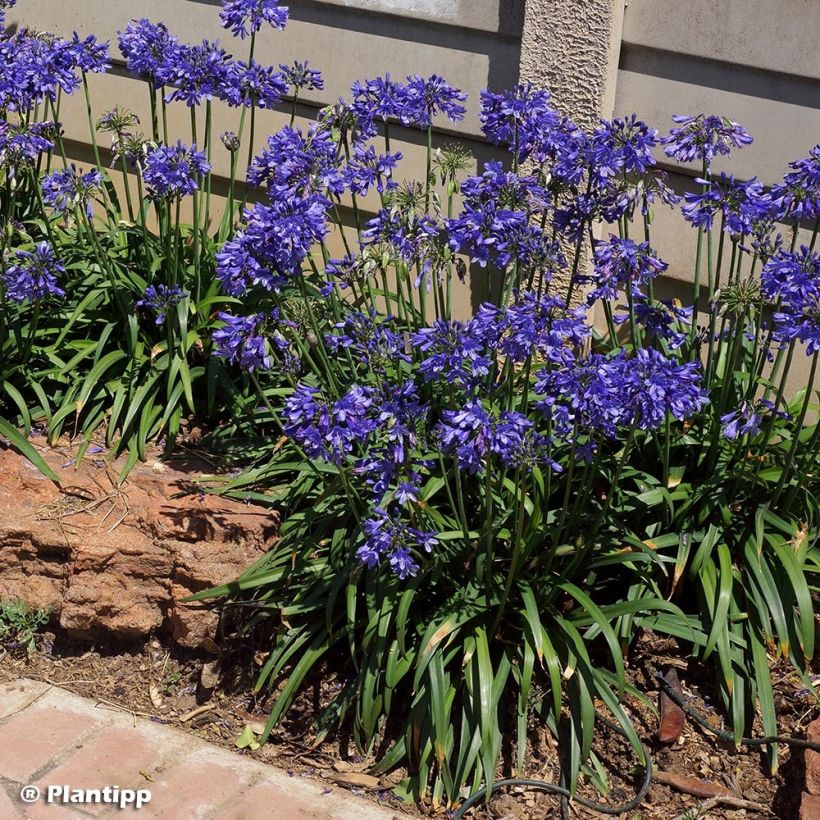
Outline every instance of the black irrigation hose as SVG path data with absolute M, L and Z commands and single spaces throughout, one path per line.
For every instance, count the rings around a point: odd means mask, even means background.
M 645 761 L 645 772 L 643 780 L 634 798 L 623 804 L 611 805 L 591 800 L 579 795 L 572 796 L 571 792 L 564 786 L 536 779 L 513 778 L 497 781 L 492 787 L 525 786 L 560 795 L 563 809 L 571 798 L 575 803 L 603 814 L 616 815 L 632 811 L 640 805 L 649 790 L 652 780 L 652 762 L 648 749 L 642 744 Z M 660 687 L 670 699 L 698 724 L 711 733 L 725 741 L 736 743 L 734 734 L 715 727 L 702 715 L 686 703 L 683 698 L 662 676 L 658 675 Z M 765 745 L 781 744 L 820 752 L 820 743 L 787 736 L 768 736 L 761 738 L 741 738 L 737 744 L 756 747 Z M 489 792 L 486 786 L 471 794 L 462 804 L 453 816 L 452 820 L 462 820 L 466 812 L 482 799 Z M 623 731 L 618 727 L 605 720 L 604 722 L 623 736 Z
M 736 741 L 735 736 L 731 733 L 713 726 L 706 718 L 686 703 L 682 696 L 662 677 L 658 676 L 660 686 L 667 696 L 691 718 L 706 730 L 723 740 L 737 745 L 758 746 L 781 744 L 799 748 L 820 751 L 820 743 L 793 737 L 775 735 L 758 738 L 749 738 L 743 737 Z

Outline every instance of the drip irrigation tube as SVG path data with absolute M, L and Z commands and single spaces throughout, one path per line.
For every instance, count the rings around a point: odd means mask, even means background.
M 616 805 L 612 805 L 592 800 L 579 795 L 573 796 L 565 786 L 537 779 L 519 778 L 511 778 L 498 781 L 493 784 L 493 789 L 506 787 L 523 786 L 548 792 L 561 796 L 562 815 L 566 814 L 567 805 L 570 800 L 580 805 L 606 815 L 617 815 L 636 810 L 648 792 L 652 781 L 652 762 L 648 749 L 642 744 L 645 763 L 643 780 L 634 797 L 628 802 Z M 715 727 L 701 714 L 687 703 L 670 684 L 659 675 L 659 685 L 666 695 L 693 720 L 704 729 L 725 741 L 752 747 L 779 744 L 820 752 L 820 743 L 798 738 L 776 735 L 759 738 L 741 738 L 737 741 L 732 733 Z M 467 811 L 482 799 L 489 792 L 486 786 L 470 794 L 454 814 L 452 820 L 462 820 Z M 624 732 L 621 728 L 604 719 L 606 724 L 623 736 Z

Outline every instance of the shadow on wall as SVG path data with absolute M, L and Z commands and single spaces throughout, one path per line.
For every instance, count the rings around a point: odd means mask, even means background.
M 487 86 L 496 91 L 513 86 L 518 81 L 525 0 L 326 0 L 300 0 L 290 6 L 290 19 L 327 28 L 358 32 L 367 35 L 433 46 L 456 51 L 487 55 L 489 64 Z M 471 25 L 464 19 L 463 10 L 483 7 L 490 9 L 497 6 L 497 21 L 493 31 Z M 221 6 L 221 0 L 190 0 L 204 5 Z M 435 71 L 436 67 L 418 66 L 418 72 Z M 387 72 L 392 69 L 387 64 L 382 71 Z

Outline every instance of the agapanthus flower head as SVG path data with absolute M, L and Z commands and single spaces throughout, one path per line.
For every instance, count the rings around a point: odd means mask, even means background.
M 324 83 L 320 70 L 309 68 L 308 61 L 296 61 L 291 65 L 280 64 L 279 68 L 286 83 L 293 88 L 294 93 L 298 94 L 302 90 L 306 90 L 311 91 L 324 89 Z
M 284 414 L 285 418 L 284 433 L 305 449 L 307 455 L 312 458 L 320 458 L 328 462 L 339 465 L 347 459 L 357 444 L 364 446 L 375 425 L 370 412 L 374 400 L 370 390 L 357 385 L 352 386 L 342 397 L 334 402 L 327 402 L 319 390 L 304 384 L 299 384 L 285 403 Z
M 632 357 L 611 360 L 617 363 L 607 374 L 614 395 L 619 396 L 621 408 L 620 420 L 623 425 L 634 424 L 642 430 L 657 429 L 666 420 L 667 414 L 680 421 L 693 415 L 709 402 L 708 393 L 701 387 L 702 375 L 700 362 L 688 362 L 681 364 L 651 348 L 639 348 Z
M 485 340 L 478 329 L 469 324 L 457 321 L 436 320 L 433 326 L 421 329 L 412 335 L 413 346 L 423 354 L 419 368 L 420 374 L 425 381 L 436 381 L 442 379 L 449 384 L 456 384 L 469 391 L 473 389 L 489 372 L 491 362 L 489 357 Z
M 357 311 L 349 313 L 342 322 L 335 324 L 336 332 L 329 334 L 324 338 L 329 351 L 348 350 L 353 355 L 354 359 L 367 366 L 375 372 L 382 373 L 392 364 L 398 360 L 409 362 L 410 358 L 405 351 L 405 341 L 402 334 L 391 329 L 393 322 L 392 316 L 380 319 L 372 307 L 368 314 Z
M 723 173 L 718 177 L 709 180 L 697 179 L 694 181 L 703 187 L 702 191 L 695 193 L 685 193 L 686 204 L 682 209 L 685 218 L 694 226 L 710 230 L 718 213 L 722 214 L 723 230 L 732 235 L 745 235 L 751 233 L 754 225 L 758 220 L 766 216 L 771 206 L 768 196 L 764 194 L 762 185 L 754 178 L 747 181 L 736 181 L 734 176 Z
M 299 273 L 301 265 L 314 245 L 322 239 L 327 231 L 327 200 L 320 195 L 294 196 L 281 196 L 268 205 L 260 204 L 244 212 L 246 226 L 237 232 L 218 252 L 216 274 L 226 292 L 234 296 L 240 296 L 258 285 L 268 291 L 279 291 L 291 278 Z
M 437 534 L 431 531 L 422 531 L 401 520 L 399 511 L 388 512 L 380 508 L 376 508 L 371 518 L 363 522 L 362 527 L 364 541 L 357 551 L 357 558 L 367 567 L 374 568 L 386 557 L 392 571 L 402 580 L 417 575 L 419 566 L 413 557 L 413 552 L 431 553 L 434 546 L 438 543 Z
M 218 319 L 224 323 L 222 327 L 214 331 L 213 338 L 215 355 L 237 365 L 248 372 L 265 371 L 271 369 L 272 363 L 263 329 L 266 317 L 263 313 L 247 316 L 234 316 L 226 312 L 219 312 Z
M 78 171 L 76 166 L 72 163 L 69 168 L 55 171 L 51 174 L 44 177 L 42 183 L 43 201 L 56 211 L 64 216 L 78 208 L 83 209 L 89 218 L 93 215 L 92 202 L 94 197 L 100 191 L 104 176 L 96 168 L 82 174 Z
M 498 93 L 487 90 L 481 91 L 481 106 L 480 119 L 482 130 L 494 144 L 508 146 L 523 161 L 537 149 L 544 146 L 561 122 L 561 117 L 551 105 L 551 97 L 548 91 L 533 88 L 531 84 L 520 83 L 512 89 Z
M 817 219 L 820 215 L 820 143 L 812 148 L 808 157 L 789 163 L 793 170 L 785 175 L 783 182 L 772 187 L 770 194 L 771 204 L 776 218 L 782 221 Z
M 99 43 L 95 36 L 89 35 L 82 40 L 77 33 L 73 32 L 72 47 L 76 66 L 83 72 L 102 73 L 106 72 L 110 67 L 109 43 Z
M 252 185 L 267 185 L 272 197 L 300 195 L 312 192 L 339 194 L 344 190 L 345 183 L 341 169 L 342 161 L 332 132 L 323 125 L 314 123 L 309 128 L 306 134 L 300 129 L 285 127 L 268 138 L 267 147 L 253 159 L 247 173 L 247 182 Z
M 610 300 L 619 298 L 621 288 L 627 288 L 637 293 L 641 287 L 665 271 L 668 265 L 655 255 L 648 242 L 638 243 L 630 239 L 610 235 L 609 241 L 596 243 L 594 250 L 594 273 L 591 277 L 585 276 L 579 277 L 579 281 L 584 284 L 592 283 L 595 287 L 588 295 L 588 304 L 600 299 Z
M 401 106 L 398 115 L 403 124 L 424 128 L 430 127 L 435 116 L 442 114 L 452 121 L 457 122 L 463 119 L 467 109 L 461 103 L 467 99 L 467 95 L 460 90 L 451 86 L 440 76 L 434 74 L 425 79 L 418 75 L 408 76 Z
M 262 109 L 270 110 L 279 104 L 288 91 L 288 84 L 284 76 L 269 66 L 263 66 L 252 59 L 247 63 L 240 61 L 234 61 L 227 64 L 222 78 L 216 91 L 222 100 L 232 107 L 244 106 L 248 107 L 255 106 Z
M 540 295 L 527 291 L 517 295 L 515 300 L 497 321 L 503 335 L 498 343 L 498 349 L 513 361 L 522 362 L 535 353 L 546 360 L 560 365 L 572 361 L 591 333 L 584 307 L 567 308 L 565 300 L 559 297 Z
M 263 24 L 267 23 L 274 28 L 281 30 L 285 28 L 288 18 L 288 7 L 279 5 L 278 0 L 223 0 L 223 7 L 219 15 L 223 28 L 230 30 L 233 35 L 242 39 L 259 31 Z
M 77 56 L 73 43 L 46 33 L 37 33 L 24 29 L 11 36 L 0 39 L 0 108 L 27 113 L 37 104 L 47 99 L 55 103 L 59 93 L 73 94 L 80 85 L 78 74 Z
M 199 189 L 199 179 L 210 171 L 210 166 L 202 152 L 197 151 L 195 145 L 187 147 L 180 140 L 174 145 L 159 145 L 146 153 L 144 162 L 143 177 L 151 195 L 158 199 L 174 198 L 191 195 Z
M 385 124 L 389 119 L 400 119 L 403 113 L 407 90 L 402 83 L 392 80 L 388 72 L 385 76 L 354 82 L 351 90 L 353 98 L 349 107 L 355 118 L 357 127 L 362 137 L 376 136 L 377 131 L 376 119 Z
M 702 160 L 708 167 L 716 155 L 728 155 L 733 148 L 741 148 L 752 143 L 754 138 L 739 124 L 723 116 L 699 114 L 697 115 L 675 115 L 672 119 L 679 126 L 671 129 L 669 134 L 660 139 L 666 154 L 680 162 L 690 162 L 694 160 Z
M 19 250 L 15 252 L 12 263 L 5 268 L 2 275 L 6 296 L 10 300 L 17 303 L 40 301 L 50 296 L 64 297 L 64 291 L 57 285 L 57 277 L 66 270 L 57 258 L 53 248 L 48 242 L 43 241 L 36 244 L 33 251 Z
M 354 193 L 360 195 L 366 195 L 370 188 L 375 186 L 378 192 L 382 193 L 395 183 L 391 182 L 393 170 L 403 155 L 399 152 L 383 154 L 377 154 L 375 147 L 359 144 L 354 146 L 352 157 L 345 167 L 343 174 L 346 187 Z
M 638 119 L 634 113 L 622 119 L 601 120 L 601 125 L 594 133 L 589 146 L 590 175 L 593 180 L 604 181 L 624 172 L 642 174 L 656 163 L 651 150 L 658 144 L 657 131 Z
M 146 286 L 143 298 L 137 301 L 137 306 L 146 307 L 155 313 L 155 322 L 158 326 L 164 322 L 166 314 L 190 294 L 181 290 L 178 286 L 167 286 L 163 284 Z
M 730 440 L 736 439 L 743 435 L 754 435 L 759 432 L 762 419 L 758 409 L 751 402 L 743 401 L 737 409 L 720 417 L 723 435 Z
M 783 344 L 796 340 L 806 345 L 806 353 L 810 355 L 820 349 L 820 255 L 803 245 L 797 253 L 781 252 L 768 261 L 761 274 L 761 288 L 766 297 L 777 302 L 779 308 L 774 314 L 775 338 Z
M 3 119 L 0 123 L 0 166 L 4 166 L 13 177 L 15 171 L 32 163 L 44 152 L 49 151 L 54 147 L 53 138 L 56 132 L 57 127 L 53 122 L 13 123 Z
M 156 86 L 164 85 L 168 77 L 167 65 L 180 46 L 179 41 L 168 30 L 164 23 L 154 24 L 145 18 L 133 20 L 118 35 L 119 48 L 126 60 L 127 67 L 140 76 L 150 81 Z
M 181 44 L 175 47 L 170 58 L 166 58 L 163 84 L 175 87 L 166 96 L 166 102 L 183 101 L 190 107 L 194 107 L 219 95 L 228 82 L 229 56 L 219 43 L 203 40 L 200 44 L 194 45 Z
M 692 307 L 684 307 L 676 302 L 658 301 L 651 301 L 643 295 L 637 295 L 634 300 L 633 309 L 636 323 L 644 329 L 650 339 L 661 339 L 665 340 L 670 350 L 676 350 L 682 346 L 687 337 L 685 327 L 691 324 L 693 312 Z M 613 318 L 616 325 L 622 324 L 630 320 L 629 312 L 616 314 Z

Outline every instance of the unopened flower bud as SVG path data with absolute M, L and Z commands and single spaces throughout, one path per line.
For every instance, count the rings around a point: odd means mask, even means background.
M 221 136 L 221 140 L 226 149 L 232 152 L 232 153 L 238 151 L 240 144 L 239 137 L 232 131 L 226 131 Z

